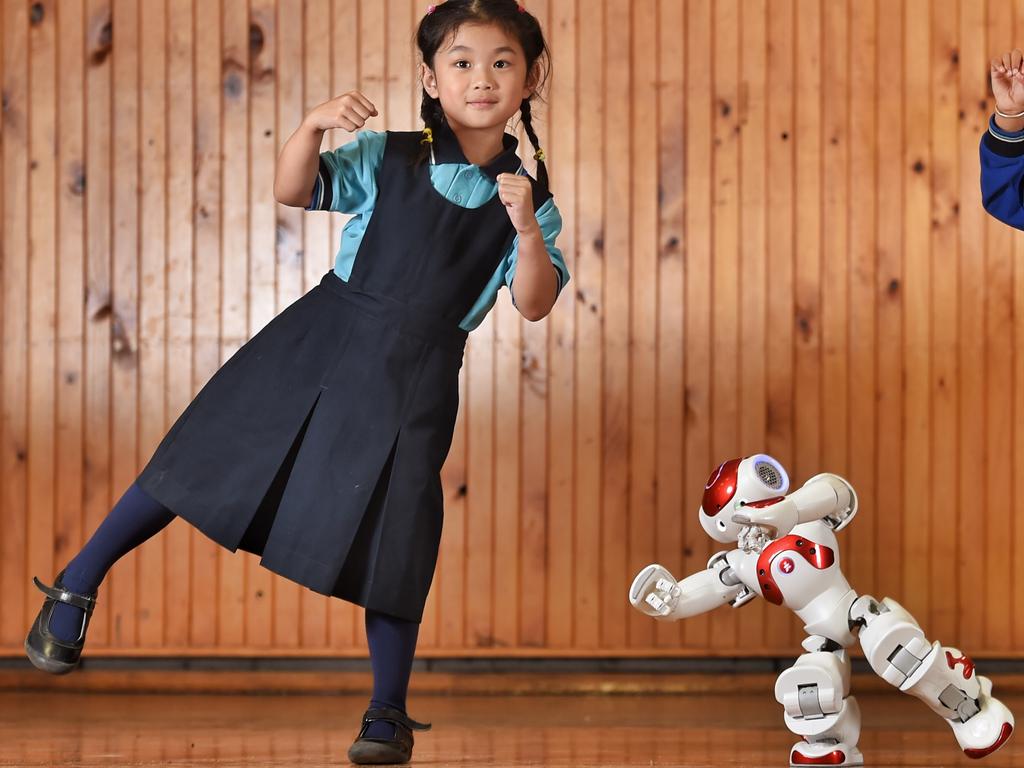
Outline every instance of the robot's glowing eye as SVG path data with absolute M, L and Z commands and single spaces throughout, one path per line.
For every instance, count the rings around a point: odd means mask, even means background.
M 702 508 L 706 515 L 713 517 L 721 511 L 735 495 L 738 484 L 738 470 L 741 462 L 740 458 L 724 462 L 711 475 L 705 487 L 702 502 Z
M 772 464 L 766 461 L 759 461 L 755 463 L 755 472 L 759 480 L 770 489 L 775 490 L 779 490 L 783 484 L 782 477 L 777 468 Z
M 725 521 L 721 520 L 719 520 L 718 522 L 717 520 L 717 525 L 720 530 L 726 530 L 726 525 Z

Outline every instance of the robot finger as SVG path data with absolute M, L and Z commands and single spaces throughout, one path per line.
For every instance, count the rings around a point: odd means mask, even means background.
M 660 616 L 668 616 L 671 611 L 671 606 L 655 593 L 651 593 L 645 598 L 645 602 Z

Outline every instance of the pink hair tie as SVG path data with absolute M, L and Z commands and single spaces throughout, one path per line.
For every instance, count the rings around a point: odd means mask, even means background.
M 430 6 L 429 4 L 427 11 L 427 15 L 429 15 L 433 13 L 436 9 L 436 4 L 431 4 Z
M 526 8 L 524 4 L 519 2 L 518 6 L 518 10 L 521 14 L 526 12 Z

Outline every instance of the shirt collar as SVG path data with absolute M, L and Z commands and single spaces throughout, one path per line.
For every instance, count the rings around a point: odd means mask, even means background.
M 440 129 L 434 132 L 432 148 L 432 162 L 437 164 L 452 163 L 471 165 L 465 156 L 455 135 L 445 123 Z M 481 171 L 494 181 L 500 173 L 518 173 L 522 167 L 522 162 L 516 153 L 518 145 L 518 139 L 507 133 L 503 133 L 503 151 L 488 164 L 479 166 Z

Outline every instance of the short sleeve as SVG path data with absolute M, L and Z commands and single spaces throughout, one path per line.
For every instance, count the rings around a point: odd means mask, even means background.
M 562 229 L 563 223 L 562 218 L 553 198 L 549 198 L 536 212 L 537 218 L 549 257 L 558 274 L 558 289 L 559 293 L 570 280 L 570 276 L 562 252 L 555 244 L 556 239 Z M 513 240 L 506 258 L 507 269 L 505 275 L 505 283 L 510 289 L 514 278 L 518 259 L 519 238 L 518 234 Z
M 382 162 L 387 136 L 386 132 L 362 131 L 357 134 L 356 139 L 336 149 L 320 153 L 319 166 L 308 210 L 323 210 L 351 214 L 363 212 L 372 208 L 377 196 L 376 174 Z

